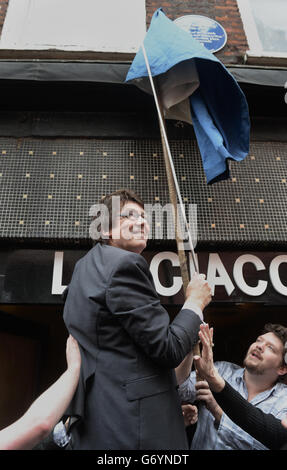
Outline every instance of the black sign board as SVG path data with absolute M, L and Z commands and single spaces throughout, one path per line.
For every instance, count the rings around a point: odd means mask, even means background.
M 205 273 L 214 293 L 213 302 L 260 302 L 275 305 L 287 305 L 287 252 L 219 252 L 215 253 L 199 252 L 198 257 L 200 272 Z M 25 249 L 0 251 L 0 304 L 62 304 L 61 295 L 65 288 L 69 284 L 75 264 L 87 252 L 79 250 L 68 250 L 62 251 Z M 163 304 L 170 305 L 181 305 L 184 300 L 178 258 L 176 253 L 168 251 L 162 252 L 154 252 L 148 251 L 143 254 L 150 266 L 157 290 Z M 191 261 L 190 266 L 192 273 L 193 269 Z

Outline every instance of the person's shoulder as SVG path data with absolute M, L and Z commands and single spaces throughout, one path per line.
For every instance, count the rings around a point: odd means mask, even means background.
M 104 263 L 108 263 L 113 266 L 113 270 L 117 269 L 122 267 L 135 266 L 139 267 L 143 269 L 148 269 L 148 265 L 144 257 L 140 254 L 109 245 L 105 244 L 97 244 L 93 249 L 93 256 L 99 259 Z
M 87 257 L 91 257 L 97 259 L 108 259 L 110 258 L 114 260 L 114 261 L 118 260 L 122 258 L 126 258 L 132 252 L 115 247 L 111 245 L 98 242 L 94 246 L 94 247 L 89 250 L 83 258 Z
M 282 413 L 282 412 L 286 413 L 287 407 L 287 385 L 281 382 L 277 382 L 274 388 L 272 393 L 274 398 L 275 398 L 276 402 L 274 405 L 278 410 L 278 411 Z M 284 417 L 282 416 L 279 418 L 281 419 Z
M 277 382 L 275 392 L 276 395 L 285 399 L 285 406 L 287 406 L 287 385 L 281 382 Z
M 144 257 L 140 254 L 132 252 L 115 247 L 107 246 L 103 248 L 108 254 L 108 259 L 106 255 L 102 261 L 107 267 L 106 271 L 107 275 L 108 283 L 116 282 L 119 277 L 123 278 L 127 276 L 131 279 L 135 279 L 140 280 L 138 278 L 151 279 L 151 275 L 148 264 Z
M 124 266 L 122 267 L 127 267 L 137 269 L 135 270 L 140 269 L 146 271 L 149 269 L 148 264 L 144 257 L 140 254 L 133 252 L 132 252 L 118 248 L 115 248 L 115 250 L 118 250 L 117 257 L 117 263 L 119 267 Z
M 226 361 L 217 361 L 216 363 L 215 361 L 215 366 L 220 374 L 232 375 L 233 373 L 238 371 L 242 369 L 239 365 Z

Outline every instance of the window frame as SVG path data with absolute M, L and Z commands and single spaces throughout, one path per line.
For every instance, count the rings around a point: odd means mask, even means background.
M 264 50 L 261 40 L 259 36 L 255 20 L 252 11 L 250 0 L 237 0 L 237 2 L 243 25 L 243 26 L 247 39 L 250 49 L 246 52 L 247 56 L 252 57 L 258 57 L 283 58 L 287 58 L 287 52 L 283 52 L 269 51 Z
M 110 41 L 105 42 L 105 37 L 100 36 L 90 37 L 87 42 L 84 27 L 82 32 L 83 36 L 83 43 L 77 40 L 77 35 L 74 31 L 72 25 L 75 18 L 75 11 L 71 17 L 71 23 L 69 27 L 64 28 L 62 37 L 57 36 L 59 30 L 59 24 L 57 24 L 57 29 L 56 40 L 53 42 L 53 33 L 47 32 L 46 37 L 37 36 L 37 22 L 37 12 L 33 10 L 33 1 L 29 0 L 10 0 L 8 6 L 0 40 L 0 51 L 6 50 L 19 51 L 57 52 L 70 53 L 84 53 L 89 52 L 93 53 L 134 54 L 137 52 L 141 42 L 146 32 L 146 11 L 145 0 L 137 0 L 135 4 L 132 0 L 127 0 L 126 9 L 132 4 L 137 12 L 136 25 L 133 29 L 138 30 L 138 35 L 129 40 L 127 35 L 123 36 L 122 41 L 118 43 L 116 36 Z M 109 36 L 109 32 L 119 23 L 118 35 L 121 30 L 127 30 L 130 22 L 128 14 L 123 14 L 122 18 L 116 18 L 111 17 L 111 22 L 107 30 L 107 37 Z M 61 10 L 57 9 L 55 12 L 55 16 L 60 18 L 63 12 L 69 12 L 69 0 L 65 2 L 61 3 Z M 102 3 L 98 0 L 98 4 L 89 3 L 95 9 L 90 11 L 90 15 L 96 12 L 97 6 L 99 9 Z M 29 28 L 29 20 L 34 30 L 34 36 L 29 36 L 26 32 Z M 104 15 L 108 13 L 108 6 L 102 12 Z M 40 22 L 44 19 L 41 15 Z

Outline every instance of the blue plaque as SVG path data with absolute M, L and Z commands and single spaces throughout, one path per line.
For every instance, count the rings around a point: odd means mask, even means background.
M 203 45 L 211 52 L 217 52 L 225 46 L 227 39 L 227 35 L 225 29 L 216 21 L 207 17 L 199 15 L 185 15 L 173 21 L 180 27 L 191 34 L 193 38 L 199 41 Z

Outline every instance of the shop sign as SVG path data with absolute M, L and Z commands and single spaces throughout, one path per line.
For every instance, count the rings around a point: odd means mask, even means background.
M 287 305 L 287 252 L 254 252 L 250 253 L 242 252 L 201 252 L 197 255 L 200 272 L 205 274 L 212 289 L 214 302 L 262 302 L 275 305 Z M 70 281 L 76 262 L 87 253 L 83 250 L 67 250 L 63 251 L 43 250 L 7 250 L 0 253 L 1 260 L 0 269 L 0 303 L 62 304 L 61 295 Z M 157 291 L 163 304 L 178 305 L 182 304 L 184 300 L 178 257 L 176 253 L 170 251 L 158 252 L 146 251 L 144 255 L 150 267 Z M 191 275 L 194 270 L 191 258 L 189 262 Z

